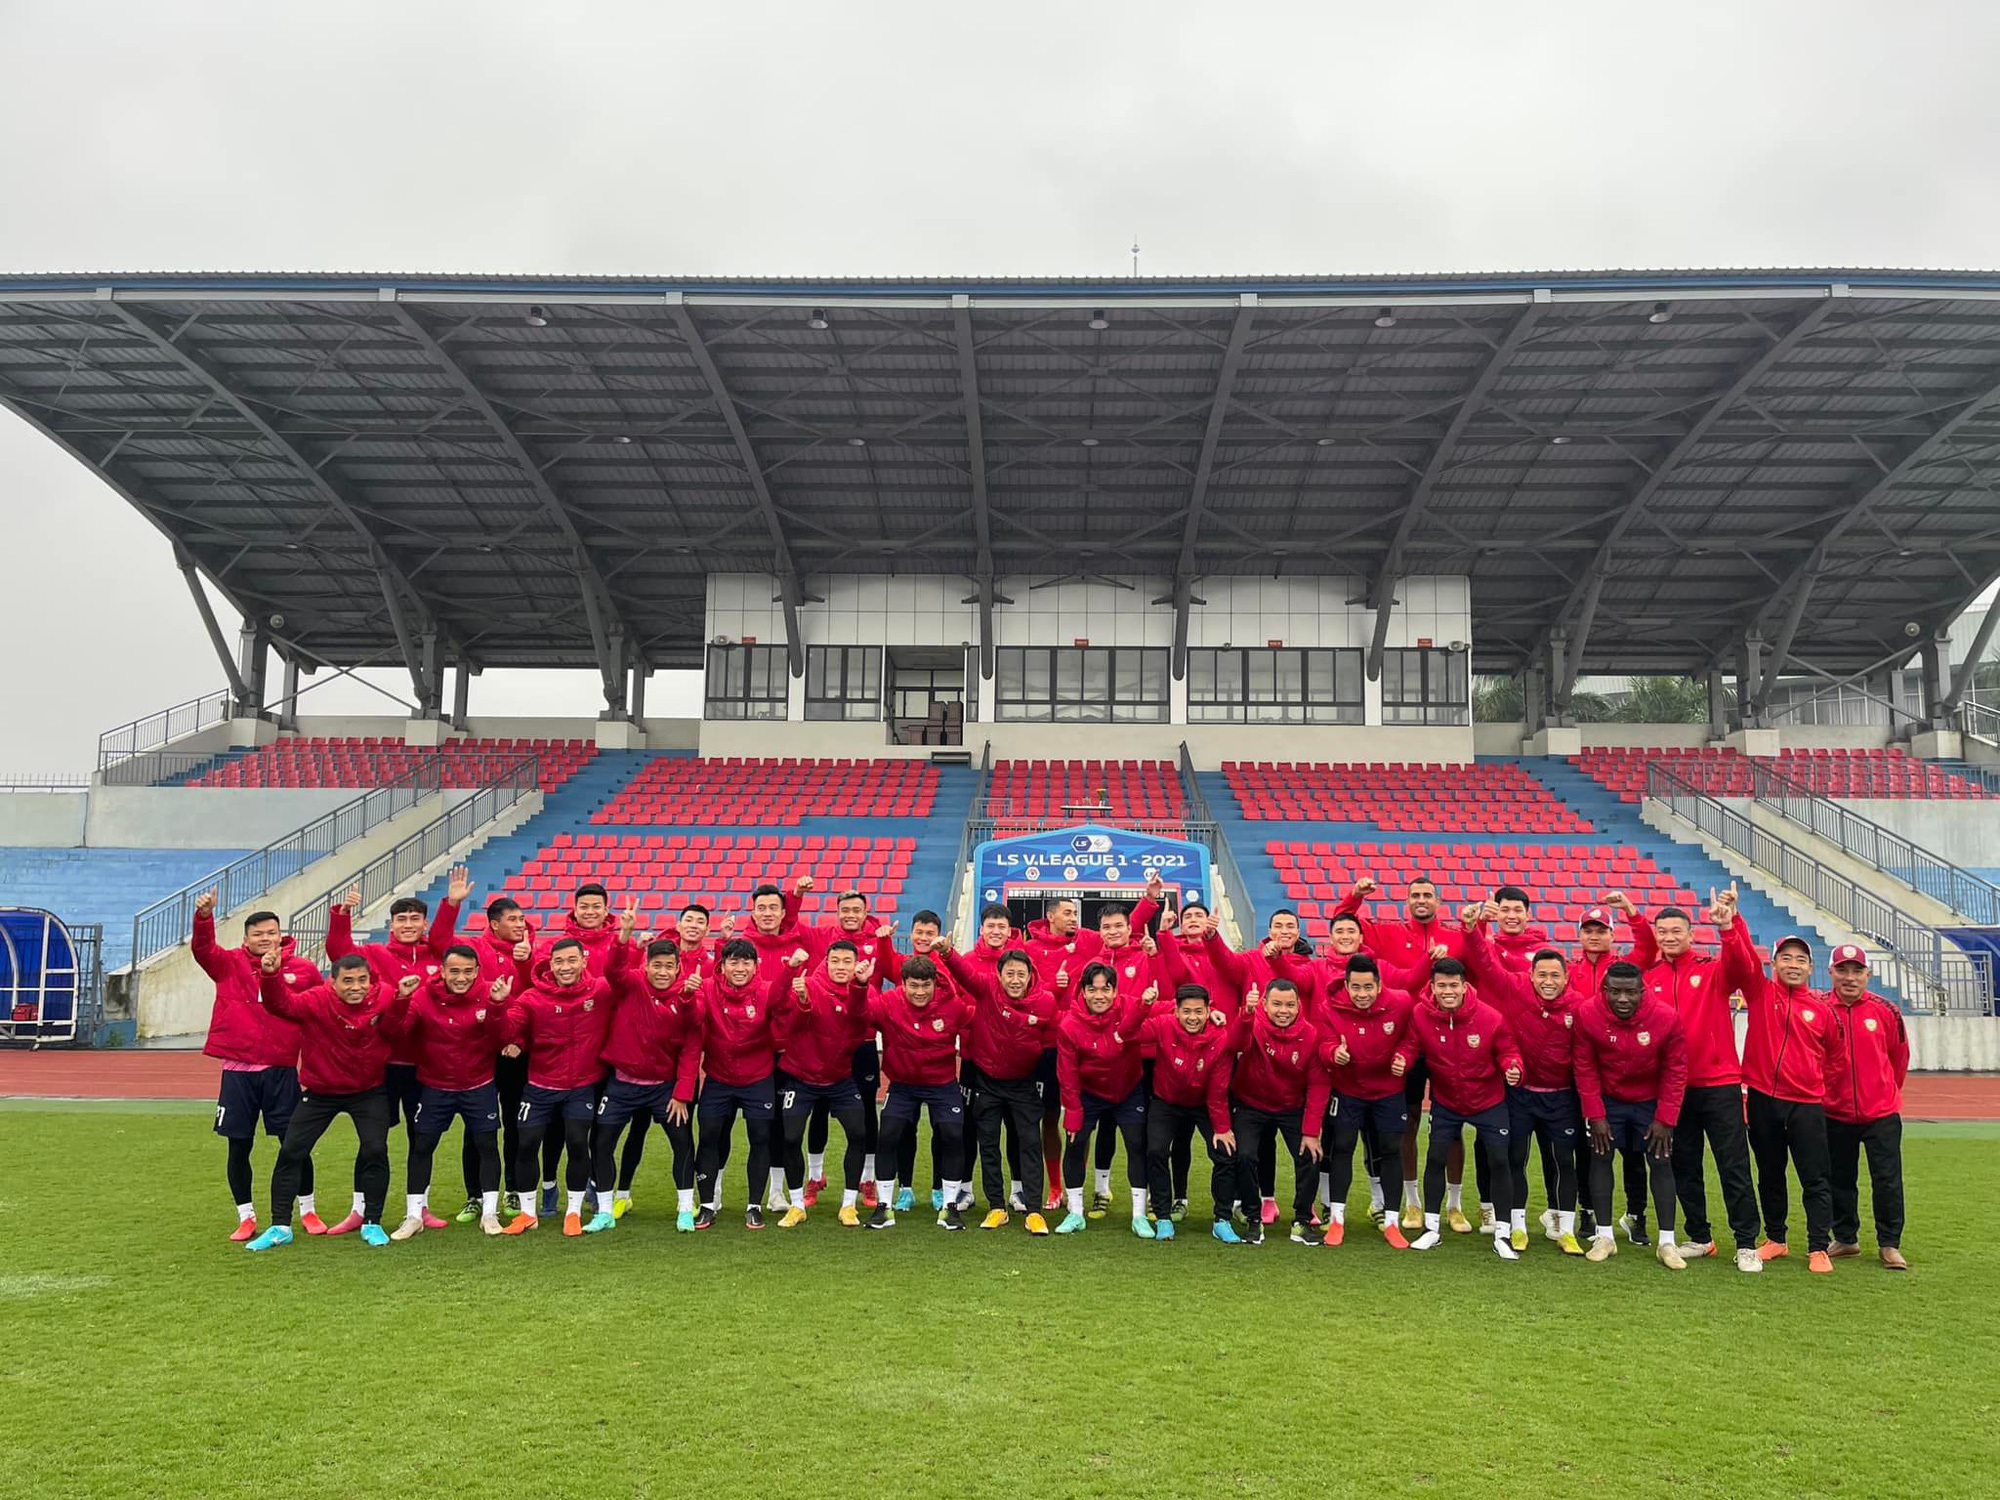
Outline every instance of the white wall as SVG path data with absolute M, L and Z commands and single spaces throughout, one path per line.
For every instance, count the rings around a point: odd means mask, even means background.
M 91 846 L 113 848 L 260 848 L 361 795 L 359 789 L 238 789 L 98 786 L 91 794 L 84 841 Z
M 1472 726 L 1475 751 L 1480 755 L 1521 755 L 1526 732 L 1525 720 L 1493 723 L 1476 723 Z
M 0 793 L 0 847 L 53 848 L 76 848 L 83 842 L 88 799 L 87 792 L 35 793 Z
M 1586 724 L 1578 726 L 1584 747 L 1695 748 L 1710 744 L 1710 730 L 1707 724 L 1675 724 L 1657 725 L 1621 724 Z

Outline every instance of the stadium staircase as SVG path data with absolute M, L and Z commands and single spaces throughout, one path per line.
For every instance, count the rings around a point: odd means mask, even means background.
M 143 908 L 242 857 L 243 850 L 84 848 L 0 848 L 0 906 L 22 906 L 48 910 L 70 925 L 101 924 L 103 929 L 103 968 L 108 973 L 130 962 L 134 915 Z
M 693 758 L 691 752 L 602 751 L 559 789 L 547 794 L 541 812 L 510 832 L 479 847 L 467 859 L 476 890 L 471 905 L 479 910 L 498 893 L 521 896 L 517 887 L 522 868 L 566 833 L 571 839 L 701 835 L 709 838 L 763 836 L 796 839 L 833 836 L 914 839 L 915 846 L 895 914 L 906 929 L 910 912 L 927 906 L 942 911 L 949 898 L 960 834 L 972 800 L 977 773 L 964 766 L 937 766 L 937 786 L 928 817 L 808 817 L 785 825 L 608 823 L 593 821 L 594 815 L 614 802 L 655 759 Z M 777 877 L 805 867 L 801 855 L 781 849 L 770 873 Z M 446 878 L 440 874 L 414 891 L 434 906 L 445 894 Z M 748 887 L 732 909 L 747 910 Z M 619 896 L 615 879 L 611 883 L 614 906 Z

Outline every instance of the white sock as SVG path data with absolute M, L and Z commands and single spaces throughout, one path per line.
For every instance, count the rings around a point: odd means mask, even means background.
M 890 1179 L 886 1185 L 879 1185 L 879 1201 L 893 1212 L 896 1194 L 896 1179 Z
M 1427 1231 L 1435 1232 L 1439 1229 L 1440 1214 L 1427 1212 L 1424 1215 L 1424 1226 Z
M 842 1209 L 855 1208 L 858 1198 L 858 1190 L 854 1188 L 846 1188 L 842 1194 Z
M 1145 1188 L 1133 1187 L 1131 1191 L 1132 1203 L 1132 1216 L 1136 1221 L 1145 1218 L 1148 1206 L 1148 1193 Z
M 1482 1200 L 1479 1204 L 1482 1221 L 1492 1221 L 1495 1217 L 1494 1206 L 1491 1202 Z
M 691 1213 L 695 1211 L 695 1195 L 693 1189 L 679 1189 L 677 1193 L 677 1211 L 681 1213 Z
M 566 1209 L 566 1214 L 573 1215 L 580 1215 L 585 1194 L 581 1189 L 567 1192 Z
M 352 1194 L 352 1211 L 358 1216 L 366 1213 L 366 1199 L 363 1193 L 357 1191 Z
M 1606 1225 L 1600 1225 L 1595 1229 L 1594 1238 L 1600 1240 L 1612 1240 L 1614 1236 L 1613 1229 Z
M 613 1196 L 614 1203 L 629 1203 L 631 1200 L 631 1195 L 629 1191 L 621 1190 L 615 1190 Z
M 299 1196 L 296 1200 L 297 1210 L 300 1215 L 316 1213 L 315 1194 L 307 1193 Z
M 942 1185 L 942 1195 L 944 1206 L 948 1208 L 956 1205 L 961 1189 L 961 1184 L 954 1181 L 945 1181 Z
M 804 1191 L 803 1186 L 797 1189 L 788 1189 L 789 1207 L 802 1210 L 805 1208 Z
M 1414 1204 L 1420 1200 L 1420 1182 L 1416 1179 L 1405 1179 L 1403 1183 L 1403 1201 L 1407 1204 Z
M 1344 1225 L 1345 1204 L 1341 1203 L 1329 1203 L 1329 1211 L 1334 1223 Z
M 499 1197 L 498 1190 L 481 1192 L 480 1199 L 483 1216 L 496 1216 L 498 1211 Z
M 876 1177 L 876 1156 L 872 1153 L 864 1155 L 861 1175 L 863 1181 L 874 1181 Z
M 242 1203 L 237 1205 L 240 1223 L 254 1220 L 256 1216 L 254 1204 L 248 1203 Z
M 1319 1201 L 1331 1203 L 1331 1172 L 1320 1172 L 1318 1180 Z
M 1525 1232 L 1527 1223 L 1527 1214 L 1525 1208 L 1511 1210 L 1510 1216 L 1512 1228 Z
M 408 1193 L 406 1197 L 406 1216 L 410 1218 L 421 1218 L 424 1201 L 424 1195 L 420 1193 Z
M 1447 1183 L 1446 1190 L 1446 1203 L 1447 1209 L 1462 1210 L 1462 1199 L 1463 1183 Z
M 1558 1234 L 1569 1235 L 1574 1233 L 1576 1215 L 1574 1209 L 1565 1211 L 1558 1211 L 1557 1217 L 1558 1223 Z
M 1657 1240 L 1660 1246 L 1671 1247 L 1677 1246 L 1676 1232 L 1671 1230 L 1660 1230 L 1657 1235 Z
M 808 1152 L 807 1157 L 807 1175 L 809 1179 L 816 1181 L 823 1179 L 824 1173 L 825 1152 Z
M 1069 1212 L 1080 1216 L 1083 1212 L 1083 1192 L 1081 1188 L 1072 1187 L 1066 1189 L 1065 1195 Z
M 1009 1186 L 1009 1197 L 1023 1198 L 1023 1185 L 1021 1181 L 1016 1179 L 1010 1179 Z
M 422 1200 L 422 1208 L 427 1210 L 430 1205 L 430 1192 L 427 1188 L 421 1196 Z
M 1381 1211 L 1385 1206 L 1385 1196 L 1380 1178 L 1371 1175 L 1367 1179 L 1369 1190 L 1369 1201 L 1370 1209 L 1374 1211 Z
M 1109 1197 L 1111 1192 L 1111 1168 L 1094 1169 L 1094 1186 L 1097 1196 Z

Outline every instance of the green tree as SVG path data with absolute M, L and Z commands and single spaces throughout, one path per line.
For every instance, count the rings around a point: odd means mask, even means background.
M 1627 682 L 1626 699 L 1614 716 L 1618 722 L 1656 724 L 1683 724 L 1706 723 L 1709 717 L 1708 693 L 1705 683 L 1688 676 L 1631 677 Z
M 1525 719 L 1525 701 L 1521 678 L 1506 676 L 1482 676 L 1477 681 L 1474 694 L 1474 722 L 1502 723 L 1517 722 Z

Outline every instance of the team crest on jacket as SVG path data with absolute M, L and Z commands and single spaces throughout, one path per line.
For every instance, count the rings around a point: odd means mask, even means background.
M 1697 973 L 1689 976 L 1687 981 L 1691 989 L 1699 986 L 1701 982 L 1701 975 Z
M 1642 1030 L 1636 1034 L 1636 1039 L 1639 1045 L 1644 1046 L 1650 1045 L 1651 1040 L 1650 1031 Z
M 1382 1024 L 1382 1031 L 1385 1036 L 1393 1033 L 1396 1023 L 1392 1020 L 1385 1020 Z
M 581 1008 L 586 1012 L 590 1012 L 594 1006 L 594 998 L 587 998 L 582 1004 Z
M 1815 1019 L 1815 1014 L 1813 1010 L 1809 1008 L 1804 1008 L 1801 1013 L 1803 1021 L 1810 1023 Z
M 1575 1017 L 1573 1012 L 1565 1012 L 1563 1017 L 1566 1028 L 1573 1028 Z
M 1866 1030 L 1873 1032 L 1878 1029 L 1878 1023 L 1876 1019 L 1872 1017 L 1867 1017 L 1863 1019 L 1863 1024 Z
M 750 1003 L 745 1006 L 744 1011 L 746 1019 L 755 1019 L 756 1015 L 756 1007 L 754 1003 Z
M 1137 964 L 1127 965 L 1124 971 L 1127 977 L 1136 977 L 1137 969 Z
M 941 1018 L 937 1018 L 932 1020 L 932 1027 L 935 1032 L 942 1033 L 946 1028 L 945 1021 Z
M 1480 1045 L 1481 1037 L 1476 1032 L 1468 1036 L 1468 1046 L 1475 1049 Z
M 295 971 L 285 970 L 283 976 L 286 983 L 295 985 L 298 981 L 298 976 Z

